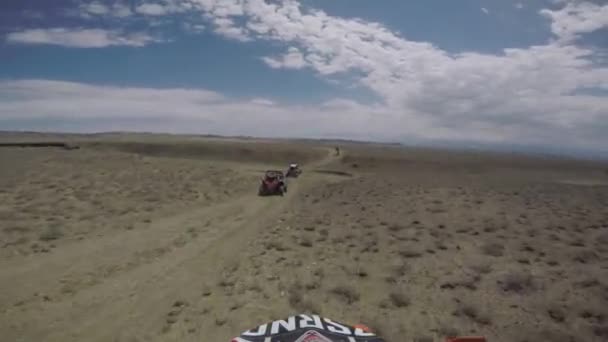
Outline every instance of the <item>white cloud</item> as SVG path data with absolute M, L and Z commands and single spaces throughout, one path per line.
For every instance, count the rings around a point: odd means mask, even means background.
M 153 16 L 161 16 L 167 14 L 168 12 L 167 8 L 159 4 L 154 4 L 146 3 L 136 7 L 136 12 L 141 14 Z
M 192 9 L 192 4 L 187 0 L 160 0 L 156 2 L 145 2 L 140 5 L 135 7 L 135 11 L 140 14 L 144 15 L 153 16 L 162 16 L 170 14 L 181 13 L 186 12 Z
M 241 27 L 237 27 L 232 19 L 227 17 L 217 17 L 213 19 L 213 24 L 215 25 L 214 32 L 215 32 L 225 37 L 243 42 L 251 41 L 252 39 L 249 37 L 246 29 Z
M 482 7 L 481 10 L 482 12 L 486 14 L 486 15 L 490 13 L 488 9 L 484 7 Z
M 303 69 L 306 65 L 303 55 L 298 48 L 290 47 L 287 53 L 279 58 L 263 57 L 263 61 L 272 68 L 279 69 L 277 68 L 298 69 Z
M 132 15 L 132 11 L 128 5 L 120 2 L 116 2 L 112 4 L 108 4 L 98 1 L 94 1 L 90 2 L 84 2 L 80 3 L 77 10 L 73 9 L 68 9 L 66 12 L 68 16 L 73 16 L 85 19 L 91 19 L 97 17 L 104 17 L 125 18 Z
M 271 106 L 275 105 L 275 102 L 271 100 L 263 98 L 256 98 L 252 100 L 251 99 L 251 103 L 259 105 Z
M 601 5 L 589 2 L 569 2 L 563 7 L 557 10 L 543 9 L 540 13 L 552 21 L 551 26 L 552 32 L 562 40 L 567 41 L 577 38 L 580 34 L 592 32 L 604 28 L 608 28 L 608 4 Z
M 98 1 L 95 1 L 90 3 L 82 5 L 83 10 L 87 12 L 88 13 L 98 15 L 104 15 L 109 13 L 110 11 L 108 7 L 104 4 L 103 4 Z
M 368 139 L 386 136 L 392 132 L 373 120 L 374 114 L 378 109 L 349 102 L 344 104 L 336 103 L 330 106 L 293 106 L 279 105 L 267 99 L 240 100 L 228 98 L 212 91 L 183 89 L 161 89 L 97 86 L 68 82 L 38 80 L 0 81 L 0 91 L 5 99 L 0 102 L 0 124 L 25 119 L 29 125 L 37 122 L 46 129 L 60 129 L 67 121 L 71 130 L 85 131 L 122 130 L 205 133 L 293 137 L 359 137 Z
M 523 3 L 519 2 L 514 5 L 516 9 L 523 9 L 524 7 Z
M 38 44 L 57 45 L 69 47 L 88 48 L 99 48 L 111 46 L 129 46 L 140 47 L 159 40 L 144 33 L 131 33 L 127 34 L 117 31 L 98 29 L 86 29 L 78 28 L 74 29 L 62 28 L 50 28 L 46 29 L 31 29 L 9 33 L 5 39 L 11 43 L 30 44 Z
M 566 99 L 543 99 L 531 103 L 529 98 L 512 104 L 510 109 L 541 107 L 552 112 L 546 112 L 547 117 L 532 117 L 527 120 L 503 118 L 500 122 L 460 114 L 443 119 L 423 114 L 414 110 L 394 110 L 382 105 L 364 105 L 348 99 L 335 99 L 316 105 L 282 105 L 263 98 L 244 100 L 227 97 L 212 91 L 185 89 L 162 89 L 98 86 L 67 82 L 39 80 L 0 81 L 0 91 L 4 99 L 0 104 L 0 122 L 27 122 L 28 128 L 37 123 L 46 129 L 62 129 L 67 121 L 70 130 L 86 131 L 121 130 L 229 134 L 244 135 L 323 138 L 332 137 L 394 141 L 406 138 L 414 140 L 439 139 L 463 140 L 496 143 L 504 142 L 538 143 L 594 149 L 606 148 L 606 103 L 591 97 L 581 97 L 573 101 Z M 596 112 L 572 121 L 568 114 L 589 106 L 597 106 Z

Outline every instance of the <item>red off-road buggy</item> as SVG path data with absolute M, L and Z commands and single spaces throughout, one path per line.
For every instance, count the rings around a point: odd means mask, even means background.
M 287 186 L 284 175 L 282 171 L 274 170 L 269 170 L 265 172 L 259 187 L 258 195 L 263 196 L 278 195 L 283 196 L 287 191 Z

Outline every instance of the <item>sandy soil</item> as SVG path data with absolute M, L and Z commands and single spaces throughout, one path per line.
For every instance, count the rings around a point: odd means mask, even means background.
M 0 337 L 9 341 L 225 341 L 261 322 L 310 311 L 349 323 L 364 322 L 377 330 L 389 341 L 439 341 L 443 336 L 457 334 L 484 334 L 492 341 L 608 341 L 608 166 L 584 162 L 358 145 L 343 146 L 345 153 L 337 158 L 328 147 L 306 143 L 238 141 L 169 137 L 137 137 L 137 144 L 124 137 L 85 138 L 79 150 L 0 148 Z M 263 169 L 281 167 L 295 160 L 303 164 L 303 176 L 291 182 L 286 197 L 256 197 L 257 183 Z

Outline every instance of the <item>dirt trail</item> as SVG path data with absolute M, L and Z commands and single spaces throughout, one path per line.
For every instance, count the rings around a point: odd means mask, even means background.
M 151 223 L 148 229 L 120 232 L 114 235 L 76 242 L 62 248 L 61 253 L 52 253 L 46 259 L 34 258 L 0 262 L 3 270 L 0 281 L 7 290 L 0 293 L 0 303 L 4 309 L 0 318 L 0 330 L 7 341 L 114 341 L 183 340 L 184 337 L 168 331 L 161 335 L 160 330 L 166 319 L 165 314 L 173 308 L 180 308 L 187 305 L 184 299 L 200 297 L 206 286 L 220 282 L 226 271 L 238 266 L 239 252 L 268 225 L 276 222 L 279 214 L 289 208 L 292 200 L 302 190 L 328 177 L 307 171 L 326 165 L 338 158 L 329 152 L 326 158 L 305 166 L 305 176 L 289 183 L 289 192 L 283 197 L 258 198 L 253 190 L 251 194 L 213 206 L 190 210 Z M 193 340 L 201 340 L 201 336 L 189 336 Z M 214 340 L 208 334 L 205 339 Z

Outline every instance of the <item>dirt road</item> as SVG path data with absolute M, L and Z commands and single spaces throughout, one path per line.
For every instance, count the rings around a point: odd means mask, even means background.
M 199 298 L 210 296 L 214 288 L 221 285 L 234 267 L 238 267 L 241 254 L 252 240 L 268 227 L 276 223 L 280 214 L 289 210 L 293 199 L 303 189 L 323 182 L 329 177 L 313 172 L 289 182 L 289 190 L 285 197 L 257 197 L 254 182 L 251 193 L 214 205 L 185 210 L 153 221 L 144 229 L 123 231 L 63 246 L 60 253 L 51 253 L 44 258 L 35 257 L 0 262 L 0 285 L 0 302 L 4 308 L 0 322 L 0 328 L 6 341 L 139 341 L 160 340 L 164 341 L 227 340 L 228 336 L 217 336 L 200 328 L 201 322 L 194 322 L 185 329 L 170 329 L 176 316 Z M 335 159 L 329 152 L 326 158 L 303 166 L 310 169 L 319 168 Z M 229 310 L 229 303 L 208 303 L 220 310 Z M 216 325 L 215 320 L 228 320 L 228 316 L 213 318 L 211 324 Z

